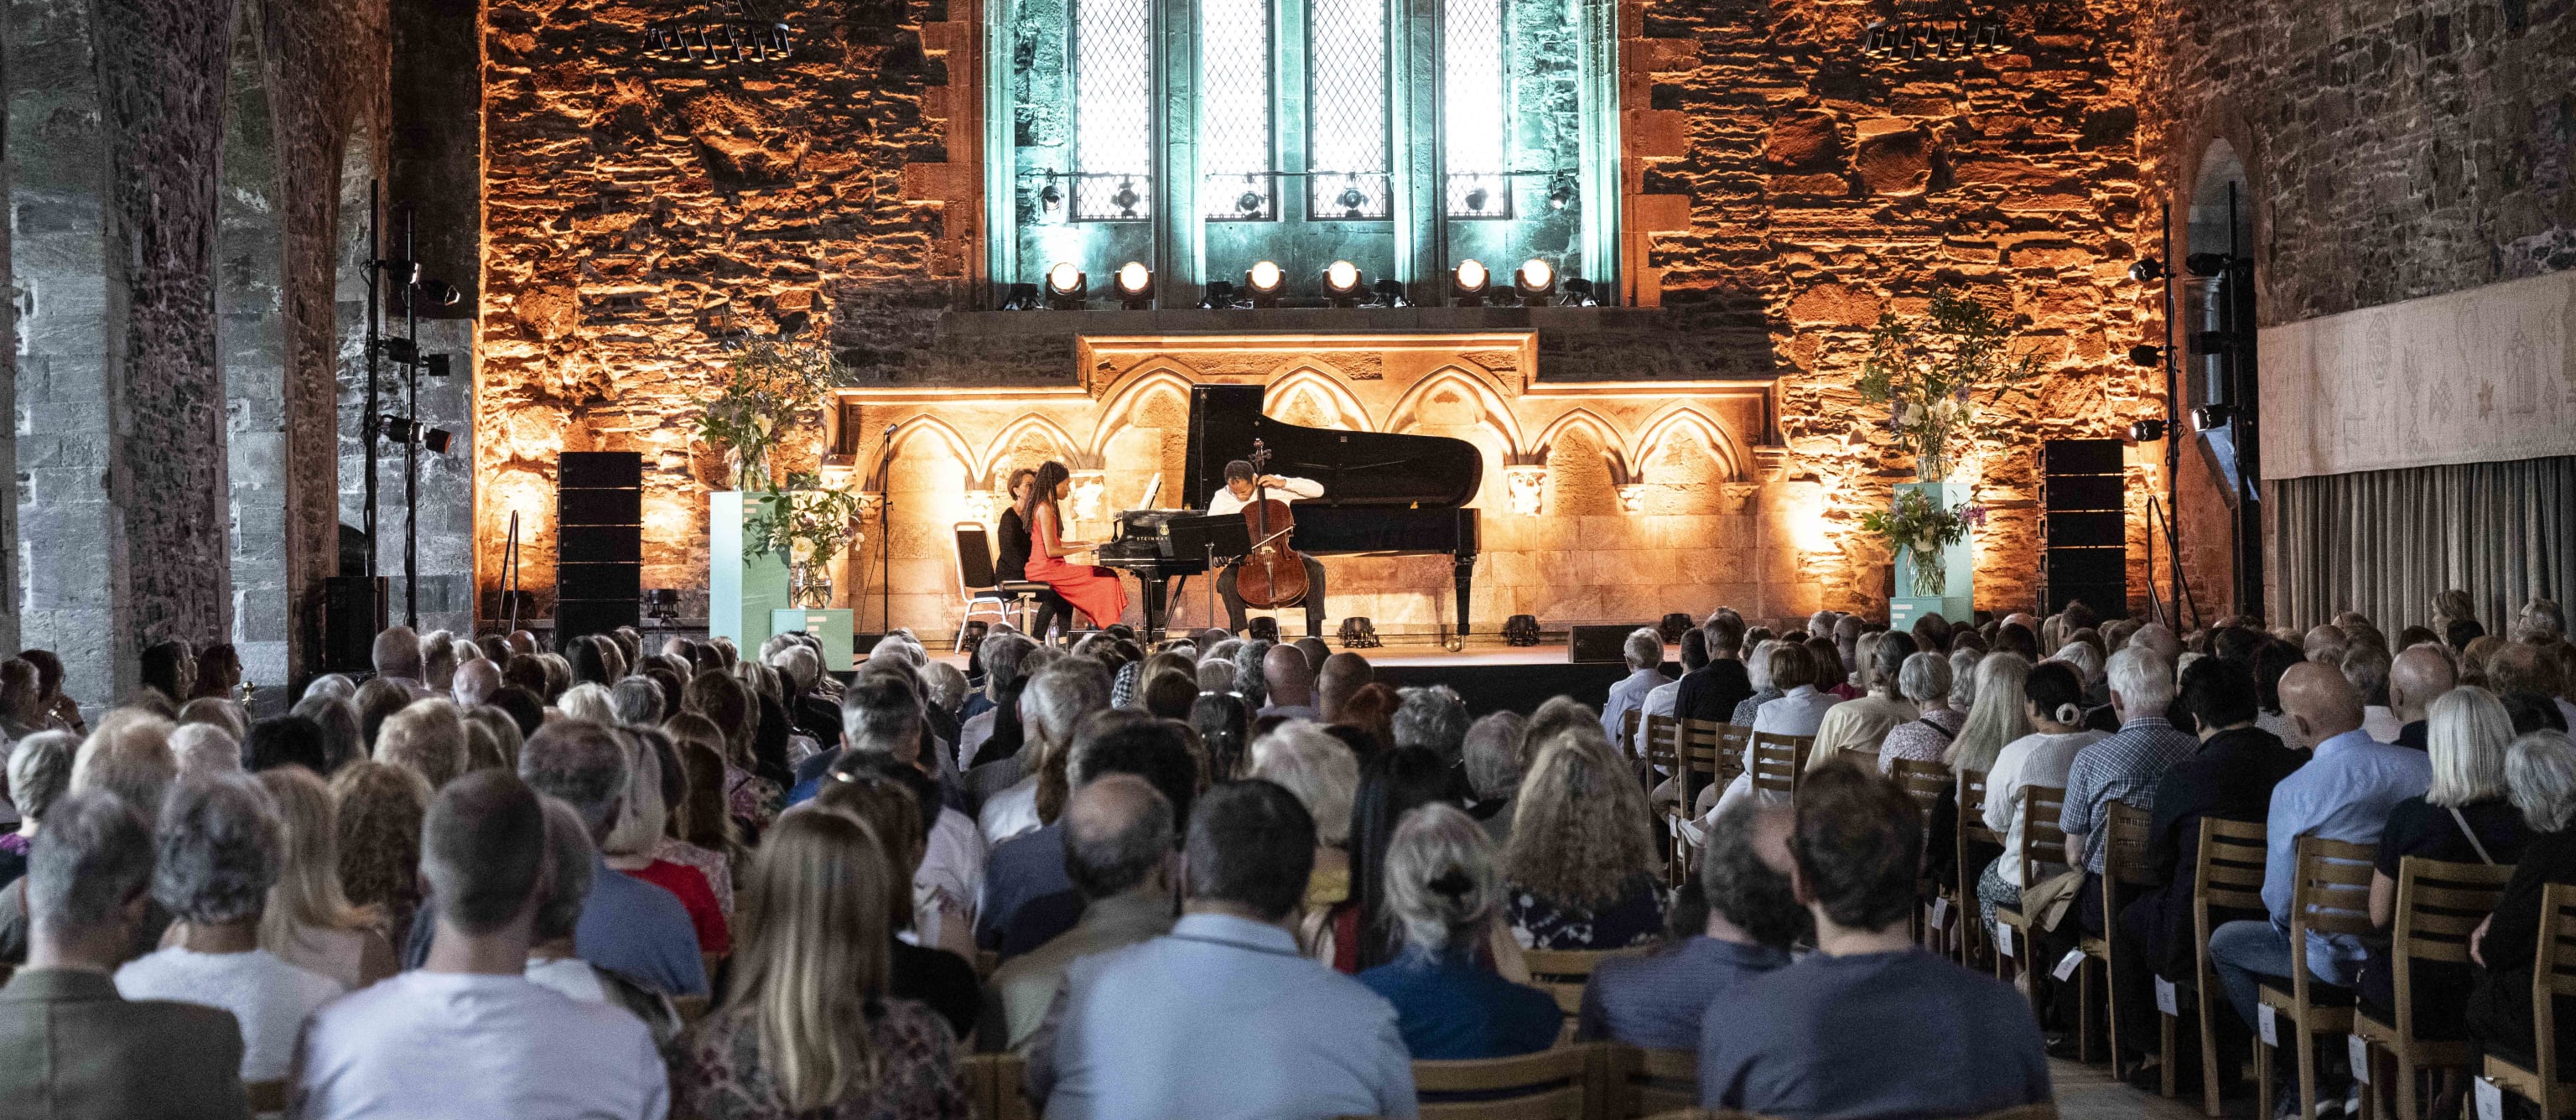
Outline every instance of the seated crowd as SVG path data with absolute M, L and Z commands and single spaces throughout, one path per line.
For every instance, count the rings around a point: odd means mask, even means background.
M 45 650 L 0 661 L 0 736 L 7 740 L 0 869 L 0 1116 L 968 1117 L 970 1055 L 1015 1055 L 1032 1108 L 1062 1118 L 1416 1116 L 1416 1062 L 1511 1057 L 1589 1041 L 1695 1054 L 1700 1105 L 1780 1117 L 1969 1117 L 2052 1100 L 2050 1054 L 2072 1055 L 2089 1004 L 2044 969 L 2088 935 L 2108 943 L 2123 1048 L 2153 1050 L 2157 979 L 2215 962 L 2230 1064 L 2245 1052 L 2261 984 L 2290 974 L 2295 843 L 2303 835 L 2375 846 L 2369 918 L 2385 930 L 2405 857 L 2516 865 L 2471 966 L 2411 978 L 2417 1027 L 2528 1060 L 2540 887 L 2576 881 L 2576 751 L 2565 736 L 2576 665 L 2554 602 L 2533 600 L 2507 638 L 2486 637 L 2448 595 L 2436 628 L 2408 627 L 2394 644 L 2360 615 L 2281 635 L 2236 618 L 2188 635 L 2086 611 L 1894 630 L 1831 612 L 1762 628 L 1725 609 L 1682 636 L 1675 680 L 1653 629 L 1629 636 L 1628 670 L 1597 709 L 1571 696 L 1476 718 L 1449 687 L 1390 688 L 1358 653 L 1205 631 L 1147 646 L 1121 626 L 1058 648 L 997 626 L 960 669 L 898 632 L 839 677 L 807 635 L 778 635 L 745 660 L 729 641 L 594 634 L 546 651 L 533 635 L 380 634 L 367 678 L 318 677 L 283 715 L 248 719 L 231 648 L 146 650 L 138 692 L 88 725 Z M 1794 795 L 1660 770 L 1653 730 L 1670 718 L 1812 741 Z M 2190 879 L 2201 819 L 2267 824 L 2264 904 L 2195 945 Z M 2340 935 L 2307 946 L 2309 971 L 2370 1007 L 2395 1000 L 2386 939 Z M 2117 806 L 2151 815 L 2152 886 L 2101 899 Z M 1981 821 L 1920 801 L 1896 780 L 1909 763 L 1986 783 Z M 2063 790 L 2062 846 L 2023 871 L 2022 790 Z M 1984 972 L 2019 934 L 2024 920 L 2036 1002 Z M 1564 952 L 1591 952 L 1579 998 L 1544 981 Z M 2346 1098 L 2338 1047 L 2318 1095 Z M 2002 843 L 1958 845 L 1980 823 Z

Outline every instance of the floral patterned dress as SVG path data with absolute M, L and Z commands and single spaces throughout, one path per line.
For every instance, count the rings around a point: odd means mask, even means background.
M 1517 883 L 1508 888 L 1508 913 L 1514 937 L 1525 948 L 1548 950 L 1605 950 L 1652 944 L 1664 939 L 1665 900 L 1652 875 L 1640 875 L 1610 904 L 1593 908 L 1543 898 Z
M 902 999 L 887 999 L 870 1004 L 867 1027 L 871 1046 L 881 1061 L 881 1075 L 871 1088 L 824 1110 L 801 1114 L 790 1111 L 773 1074 L 760 1061 L 757 1026 L 747 1014 L 719 1011 L 687 1030 L 673 1046 L 671 1057 L 672 1116 L 711 1120 L 786 1120 L 969 1120 L 972 1114 L 955 1057 L 955 1042 L 946 1023 L 920 1003 Z

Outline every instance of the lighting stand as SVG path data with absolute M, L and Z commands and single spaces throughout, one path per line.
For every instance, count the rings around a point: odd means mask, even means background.
M 366 318 L 365 362 L 365 403 L 362 410 L 362 443 L 364 448 L 363 511 L 366 539 L 364 576 L 373 579 L 378 573 L 378 544 L 379 496 L 377 440 L 380 433 L 379 409 L 379 355 L 381 348 L 381 310 L 379 280 L 382 265 L 381 226 L 381 181 L 371 180 L 368 221 L 368 245 L 365 286 Z
M 888 425 L 876 473 L 880 496 L 880 515 L 879 538 L 880 550 L 878 574 L 881 586 L 880 633 L 892 633 L 890 609 L 891 575 L 889 564 L 892 512 L 890 465 L 895 453 L 894 433 L 897 425 Z
M 420 366 L 415 281 L 401 285 L 406 344 L 403 365 L 406 388 L 405 412 L 410 424 L 404 446 L 405 562 L 405 625 L 416 632 L 419 625 L 417 606 L 417 514 L 418 510 L 417 473 L 421 429 L 417 395 Z M 405 261 L 417 262 L 413 210 L 407 205 L 402 212 Z

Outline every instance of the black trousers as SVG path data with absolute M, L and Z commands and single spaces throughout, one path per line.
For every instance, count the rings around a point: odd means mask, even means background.
M 1326 577 L 1324 567 L 1313 556 L 1301 556 L 1309 584 L 1307 595 L 1303 602 L 1308 635 L 1321 638 L 1326 617 Z M 1236 589 L 1239 565 L 1226 567 L 1217 579 L 1216 589 L 1225 606 L 1229 618 L 1228 630 L 1240 634 L 1247 628 L 1246 605 Z

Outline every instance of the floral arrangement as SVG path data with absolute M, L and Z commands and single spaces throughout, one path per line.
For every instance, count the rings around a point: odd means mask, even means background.
M 702 441 L 728 449 L 733 456 L 736 490 L 769 489 L 771 451 L 808 415 L 819 412 L 826 390 L 849 382 L 847 370 L 826 347 L 755 338 L 745 342 L 730 361 L 718 394 L 703 402 L 695 433 Z
M 1911 555 L 1914 593 L 1921 596 L 1940 596 L 1945 592 L 1947 572 L 1939 552 L 1963 539 L 1972 527 L 1982 527 L 1986 516 L 1985 508 L 1972 504 L 1952 509 L 1941 506 L 1924 490 L 1900 491 L 1890 510 L 1865 512 L 1860 519 L 1861 528 L 1884 538 L 1894 552 Z
M 1955 446 L 1993 433 L 1999 425 L 1979 412 L 1977 397 L 1983 393 L 1989 402 L 2036 371 L 2037 359 L 2029 353 L 2013 354 L 2011 328 L 1983 304 L 1945 287 L 1932 293 L 1926 319 L 1912 322 L 1884 312 L 1870 334 L 1870 350 L 1858 387 L 1865 402 L 1891 406 L 1888 424 L 1916 454 L 1918 478 L 1937 482 L 1948 477 Z
M 744 551 L 747 559 L 769 554 L 782 554 L 790 561 L 792 603 L 799 608 L 818 609 L 828 605 L 832 588 L 827 576 L 830 558 L 848 547 L 856 536 L 860 510 L 859 496 L 852 491 L 824 489 L 819 473 L 792 472 L 784 492 L 774 491 L 745 524 Z

